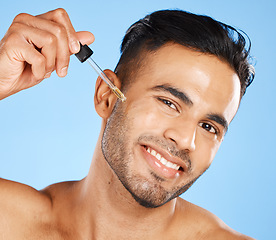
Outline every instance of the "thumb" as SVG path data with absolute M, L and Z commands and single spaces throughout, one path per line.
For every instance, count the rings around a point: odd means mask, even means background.
M 79 40 L 83 45 L 85 44 L 89 45 L 94 42 L 95 38 L 93 34 L 91 32 L 87 31 L 78 31 L 80 32 L 76 32 L 77 36 L 77 37 Z

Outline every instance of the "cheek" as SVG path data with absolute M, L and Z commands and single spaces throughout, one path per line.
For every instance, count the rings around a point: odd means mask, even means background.
M 198 139 L 198 141 L 196 141 L 196 149 L 191 155 L 192 160 L 194 161 L 196 166 L 195 166 L 200 172 L 208 168 L 212 162 L 218 150 L 221 143 L 221 141 L 213 140 L 215 141 L 208 141 L 205 139 Z
M 214 143 L 214 144 L 210 146 L 210 156 L 209 165 L 211 164 L 218 150 L 221 143 L 222 142 L 218 142 Z
M 162 126 L 165 126 L 166 123 L 164 122 L 165 120 L 160 114 L 160 113 L 156 107 L 151 107 L 153 103 L 146 102 L 142 102 L 144 103 L 138 103 L 134 105 L 132 105 L 130 110 L 129 112 L 129 116 L 131 116 L 133 125 L 132 128 L 137 130 L 141 134 L 149 132 L 159 134 L 162 130 Z

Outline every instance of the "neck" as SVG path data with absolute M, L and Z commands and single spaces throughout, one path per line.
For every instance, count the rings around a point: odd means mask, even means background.
M 90 170 L 88 175 L 81 183 L 78 206 L 84 209 L 85 219 L 91 219 L 88 221 L 89 225 L 84 229 L 89 229 L 91 239 L 110 239 L 111 235 L 115 239 L 125 239 L 121 237 L 124 236 L 129 239 L 142 239 L 145 233 L 149 236 L 161 235 L 168 227 L 171 223 L 175 212 L 176 200 L 175 199 L 160 207 L 151 209 L 140 206 L 133 198 L 130 193 L 126 190 L 105 160 L 101 150 L 101 144 L 98 140 L 93 158 Z M 158 224 L 155 223 L 158 218 Z

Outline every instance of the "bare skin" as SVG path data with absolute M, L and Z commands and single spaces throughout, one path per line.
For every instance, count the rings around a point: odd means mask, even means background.
M 128 170 L 146 180 L 145 186 L 156 184 L 169 191 L 176 186 L 182 186 L 197 177 L 209 167 L 224 137 L 225 126 L 209 118 L 210 113 L 216 113 L 229 124 L 235 115 L 239 105 L 240 93 L 239 79 L 233 70 L 225 63 L 215 57 L 194 52 L 176 44 L 167 44 L 152 55 L 148 55 L 145 60 L 149 63 L 137 73 L 135 81 L 126 93 L 127 101 L 123 105 L 119 104 L 131 127 L 128 131 L 126 149 L 129 153 Z M 95 106 L 97 113 L 103 118 L 101 130 L 88 175 L 82 181 L 58 183 L 39 191 L 23 184 L 0 179 L 0 240 L 27 239 L 137 239 L 252 239 L 233 230 L 211 213 L 178 197 L 157 208 L 146 208 L 137 203 L 118 178 L 105 159 L 101 146 L 104 130 L 117 100 L 115 96 L 102 81 L 97 79 L 95 94 Z M 78 47 L 74 48 L 71 42 L 75 41 L 90 44 L 94 39 L 92 34 L 87 32 L 76 33 L 71 24 L 68 16 L 64 10 L 59 9 L 37 17 L 22 14 L 17 18 L 0 44 L 0 100 L 17 92 L 38 84 L 54 70 L 62 77 L 67 73 L 60 70 L 68 66 L 70 54 L 78 52 Z M 176 148 L 187 152 L 191 160 L 190 171 L 174 171 L 161 165 L 160 161 L 143 149 L 151 147 L 185 168 L 183 161 L 166 150 L 150 142 L 136 143 L 141 134 L 151 134 L 169 143 Z M 153 89 L 160 84 L 173 86 L 188 95 L 193 104 L 189 106 L 178 98 L 166 91 Z M 119 88 L 120 81 L 114 72 L 106 69 L 106 73 Z M 152 177 L 153 173 L 164 180 L 160 182 Z M 37 28 L 43 37 L 36 37 Z M 34 45 L 43 50 L 37 52 Z M 52 24 L 59 29 L 53 30 Z

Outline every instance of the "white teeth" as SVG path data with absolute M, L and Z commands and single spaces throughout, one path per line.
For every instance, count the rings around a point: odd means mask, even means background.
M 174 164 L 174 168 L 175 170 L 179 170 L 180 166 L 176 164 Z
M 167 160 L 162 157 L 161 158 L 160 162 L 164 165 L 165 165 L 169 162 Z
M 169 162 L 167 164 L 168 167 L 172 168 L 173 167 L 173 163 Z
M 157 158 L 161 163 L 167 167 L 177 170 L 181 167 L 180 166 L 169 161 L 164 158 L 158 153 L 154 150 L 152 148 L 151 150 L 148 146 L 147 151 L 148 152 L 153 156 Z
M 156 158 L 160 161 L 161 160 L 161 156 L 158 152 L 156 155 Z

